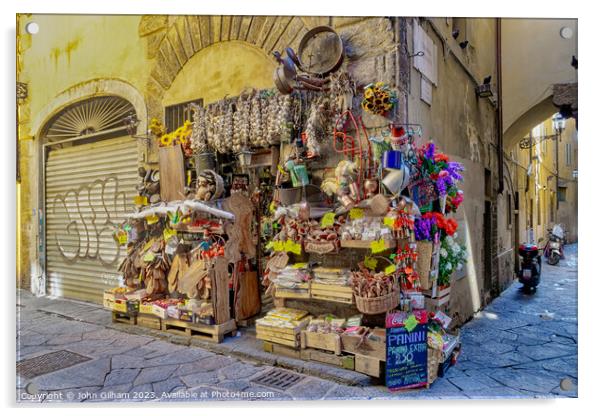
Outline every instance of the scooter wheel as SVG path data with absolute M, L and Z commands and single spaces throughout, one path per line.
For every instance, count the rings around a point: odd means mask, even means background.
M 556 252 L 551 252 L 547 260 L 548 264 L 553 265 L 557 265 L 560 259 L 560 255 Z

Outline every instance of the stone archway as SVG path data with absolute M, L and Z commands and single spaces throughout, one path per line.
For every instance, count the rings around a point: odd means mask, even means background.
M 308 28 L 317 24 L 326 24 L 329 18 L 310 18 L 286 16 L 142 16 L 139 28 L 139 35 L 147 39 L 147 57 L 154 59 L 147 86 L 147 103 L 151 117 L 160 117 L 163 112 L 162 103 L 164 94 L 172 84 L 178 74 L 191 57 L 201 50 L 219 42 L 236 41 L 245 42 L 263 51 L 268 55 L 275 50 L 280 51 L 289 45 L 296 47 Z

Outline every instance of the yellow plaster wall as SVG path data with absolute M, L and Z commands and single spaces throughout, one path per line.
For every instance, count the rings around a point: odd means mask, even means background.
M 273 88 L 272 72 L 276 66 L 276 60 L 271 58 L 262 50 L 245 42 L 237 41 L 228 41 L 214 44 L 201 50 L 188 60 L 176 77 L 171 86 L 166 92 L 163 98 L 163 105 L 166 106 L 196 99 L 203 98 L 205 104 L 211 103 L 223 99 L 225 95 L 232 96 L 239 95 L 242 90 L 250 88 Z

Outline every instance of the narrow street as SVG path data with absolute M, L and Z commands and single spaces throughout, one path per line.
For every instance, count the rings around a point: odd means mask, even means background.
M 294 359 L 277 359 L 261 351 L 244 355 L 245 346 L 255 341 L 252 333 L 228 339 L 222 353 L 195 346 L 178 345 L 178 338 L 157 339 L 153 331 L 110 322 L 110 313 L 95 305 L 33 297 L 28 292 L 18 292 L 17 319 L 17 361 L 59 351 L 66 350 L 88 358 L 85 362 L 27 379 L 17 374 L 17 402 L 51 402 L 207 400 L 414 399 L 488 398 L 577 397 L 577 244 L 566 247 L 566 258 L 554 267 L 544 263 L 542 283 L 534 295 L 523 295 L 517 282 L 461 329 L 463 350 L 457 364 L 427 390 L 394 394 L 382 387 L 369 385 L 369 377 L 359 377 L 357 373 L 312 363 L 294 363 Z M 301 378 L 288 388 L 281 390 L 265 387 L 252 380 L 274 369 L 274 365 L 302 370 Z

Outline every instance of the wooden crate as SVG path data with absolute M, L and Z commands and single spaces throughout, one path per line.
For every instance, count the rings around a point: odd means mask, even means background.
M 164 331 L 201 339 L 217 343 L 221 343 L 225 335 L 235 332 L 237 328 L 234 320 L 232 319 L 222 324 L 216 325 L 208 325 L 197 323 L 193 323 L 169 318 L 162 321 L 161 329 Z
M 113 310 L 112 313 L 112 322 L 117 323 L 122 323 L 132 325 L 136 325 L 137 321 L 137 316 L 128 314 L 123 312 Z
M 256 338 L 271 342 L 273 343 L 285 345 L 290 347 L 297 348 L 300 346 L 300 332 L 298 331 L 296 332 L 292 330 L 286 330 L 282 328 L 277 328 L 265 326 L 256 325 Z
M 301 349 L 311 348 L 329 351 L 334 353 L 336 355 L 341 355 L 342 352 L 341 347 L 341 340 L 339 334 L 328 333 L 328 334 L 313 332 L 305 331 L 301 331 Z
M 147 328 L 161 330 L 162 328 L 161 319 L 156 316 L 148 314 L 139 314 L 137 317 L 137 325 Z
M 344 248 L 369 249 L 371 248 L 372 240 L 341 240 L 341 247 Z M 397 246 L 397 240 L 385 240 L 385 249 L 389 249 L 393 248 Z
M 375 328 L 371 337 L 367 337 L 361 340 L 361 336 L 357 335 L 341 334 L 342 351 L 353 354 L 357 354 L 371 357 L 379 359 L 381 361 L 386 361 L 386 330 L 379 328 Z
M 378 358 L 356 354 L 355 357 L 355 371 L 375 377 L 379 378 L 381 375 L 381 362 Z
M 355 366 L 355 357 L 351 355 L 337 355 L 330 353 L 314 349 L 303 349 L 299 352 L 302 359 L 309 360 L 331 365 L 350 370 L 354 370 Z
M 263 341 L 263 348 L 266 353 L 267 352 L 292 358 L 300 359 L 301 358 L 299 350 L 291 347 L 267 341 Z
M 311 298 L 321 300 L 331 301 L 341 303 L 350 304 L 354 304 L 354 297 L 352 288 L 348 286 L 335 285 L 331 285 L 319 283 L 312 283 L 310 291 L 311 293 Z
M 285 298 L 296 299 L 309 299 L 311 294 L 310 289 L 310 284 L 308 283 L 298 284 L 297 288 L 293 289 L 280 287 L 276 287 L 274 294 L 275 298 L 280 298 L 287 299 Z

